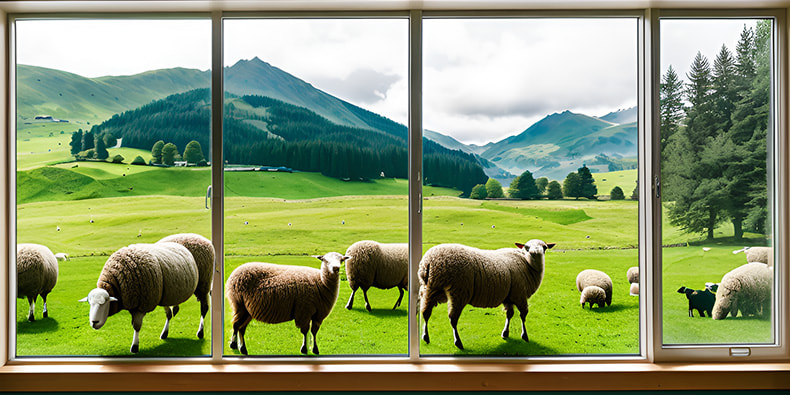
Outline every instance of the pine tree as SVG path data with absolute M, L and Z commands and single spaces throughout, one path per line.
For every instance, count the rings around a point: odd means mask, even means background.
M 589 199 L 595 199 L 598 192 L 596 187 L 594 178 L 591 173 L 589 169 L 584 164 L 577 172 L 580 178 L 581 182 L 581 192 L 580 196 Z
M 663 152 L 667 142 L 672 135 L 677 132 L 685 115 L 684 113 L 683 94 L 683 85 L 671 64 L 662 78 L 660 89 L 660 127 L 661 151 Z
M 538 188 L 531 172 L 529 171 L 525 171 L 512 181 L 508 193 L 509 197 L 517 199 L 535 199 L 538 195 Z
M 713 112 L 713 102 L 711 76 L 711 70 L 707 59 L 698 51 L 686 77 L 690 81 L 686 87 L 686 97 L 691 106 L 686 108 L 687 119 L 686 122 L 686 127 L 691 144 L 695 147 L 702 147 L 705 143 L 706 138 L 712 136 L 715 131 Z
M 78 129 L 78 131 L 73 132 L 71 136 L 71 140 L 69 144 L 70 146 L 70 151 L 71 155 L 76 156 L 82 151 L 82 143 L 83 133 L 82 129 Z
M 581 178 L 577 172 L 570 172 L 566 177 L 563 183 L 562 189 L 562 193 L 564 197 L 572 197 L 577 199 L 582 196 L 582 183 Z
M 712 84 L 714 98 L 713 102 L 715 122 L 715 127 L 717 131 L 728 131 L 732 125 L 731 117 L 734 110 L 735 105 L 738 100 L 738 94 L 736 80 L 736 61 L 726 46 L 723 44 L 714 62 Z
M 105 160 L 109 157 L 109 153 L 107 149 L 103 139 L 101 137 L 97 137 L 95 142 L 95 146 L 96 158 L 100 160 Z

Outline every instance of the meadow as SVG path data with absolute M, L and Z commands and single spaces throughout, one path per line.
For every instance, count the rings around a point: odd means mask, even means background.
M 527 326 L 530 343 L 521 341 L 518 314 L 511 323 L 511 339 L 504 340 L 499 337 L 505 318 L 501 309 L 465 308 L 458 327 L 466 350 L 455 349 L 444 303 L 436 308 L 430 322 L 431 344 L 421 342 L 420 353 L 427 355 L 492 356 L 526 356 L 639 353 L 639 297 L 629 296 L 625 274 L 628 267 L 638 265 L 638 201 L 559 200 L 555 201 L 481 201 L 459 198 L 457 190 L 424 187 L 423 251 L 438 243 L 455 242 L 483 248 L 502 248 L 537 237 L 558 245 L 547 253 L 545 278 L 538 292 L 531 298 Z M 27 301 L 17 299 L 17 356 L 66 355 L 128 356 L 132 333 L 129 312 L 121 312 L 97 332 L 88 325 L 88 305 L 76 302 L 92 289 L 107 256 L 125 244 L 152 242 L 172 233 L 194 232 L 210 236 L 210 210 L 205 209 L 205 192 L 211 176 L 208 168 L 158 168 L 94 162 L 67 162 L 68 150 L 54 154 L 41 148 L 63 141 L 69 133 L 42 133 L 18 144 L 18 149 L 41 154 L 19 155 L 17 195 L 17 241 L 46 244 L 55 252 L 68 252 L 73 260 L 60 263 L 59 283 L 49 298 L 49 318 L 41 319 L 41 307 L 38 303 L 35 322 L 26 322 Z M 224 226 L 224 276 L 244 262 L 259 261 L 317 267 L 319 262 L 310 256 L 333 251 L 343 252 L 352 243 L 366 238 L 386 242 L 405 242 L 408 238 L 408 186 L 405 180 L 386 179 L 369 182 L 346 182 L 308 173 L 226 172 Z M 665 223 L 662 243 L 687 245 L 664 250 L 662 302 L 665 344 L 771 341 L 771 320 L 739 317 L 716 322 L 708 318 L 688 318 L 686 297 L 675 292 L 682 285 L 698 289 L 746 261 L 744 256 L 730 253 L 743 246 L 730 241 L 731 228 L 718 228 L 716 242 L 708 244 Z M 343 276 L 336 306 L 318 333 L 322 355 L 402 355 L 408 352 L 408 303 L 392 311 L 398 290 L 369 290 L 373 312 L 366 311 L 359 293 L 353 311 L 344 309 L 350 290 Z M 197 340 L 198 304 L 193 298 L 183 305 L 165 342 L 157 338 L 165 317 L 161 308 L 145 316 L 138 357 L 195 356 L 210 354 L 210 336 Z M 302 336 L 291 322 L 275 325 L 252 322 L 246 335 L 250 355 L 297 355 Z M 582 310 L 575 284 L 576 274 L 587 267 L 606 271 L 615 283 L 612 307 Z M 224 354 L 239 355 L 228 347 L 230 309 L 225 305 Z M 123 153 L 127 163 L 137 155 L 151 154 L 128 149 Z M 601 174 L 608 181 L 622 176 Z M 634 187 L 621 186 L 628 196 Z

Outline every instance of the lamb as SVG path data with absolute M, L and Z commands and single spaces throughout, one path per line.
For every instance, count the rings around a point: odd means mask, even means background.
M 131 314 L 134 334 L 130 350 L 133 354 L 139 351 L 139 334 L 145 314 L 152 311 L 158 306 L 163 306 L 167 317 L 160 339 L 167 339 L 170 320 L 178 311 L 178 305 L 184 302 L 194 293 L 198 283 L 198 271 L 195 260 L 189 250 L 180 244 L 172 242 L 161 242 L 154 244 L 135 244 L 119 249 L 108 258 L 97 281 L 97 287 L 90 292 L 87 297 L 79 301 L 90 303 L 90 325 L 98 331 L 105 323 L 108 317 L 122 310 L 128 310 Z
M 604 306 L 610 306 L 612 302 L 612 295 L 613 289 L 612 282 L 609 276 L 604 272 L 592 269 L 586 269 L 579 273 L 576 278 L 576 286 L 578 291 L 582 292 L 582 296 L 581 303 L 583 308 L 584 304 L 584 289 L 591 286 L 599 287 L 605 291 Z M 602 305 L 598 302 L 599 307 Z
M 17 255 L 16 259 L 17 271 L 17 297 L 20 298 L 26 297 L 29 303 L 29 311 L 27 319 L 30 321 L 34 321 L 35 302 L 38 296 L 41 295 L 43 306 L 43 318 L 48 318 L 47 297 L 57 283 L 58 275 L 58 263 L 54 255 L 48 247 L 39 244 L 25 243 L 17 244 Z
M 631 267 L 627 270 L 627 278 L 630 284 L 629 294 L 633 296 L 639 296 L 639 266 L 635 266 Z
M 517 248 L 506 248 L 495 250 L 484 250 L 458 244 L 440 244 L 429 249 L 420 262 L 418 274 L 420 282 L 420 311 L 424 321 L 422 339 L 429 344 L 428 322 L 434 307 L 441 303 L 448 302 L 448 314 L 453 331 L 455 346 L 463 351 L 463 345 L 458 333 L 457 326 L 463 308 L 468 304 L 477 307 L 495 307 L 502 304 L 506 315 L 505 325 L 501 334 L 502 338 L 508 338 L 510 321 L 514 314 L 514 305 L 519 309 L 522 329 L 521 339 L 529 341 L 525 323 L 525 319 L 528 312 L 528 300 L 538 289 L 544 276 L 545 252 L 556 244 L 534 239 L 524 244 L 516 243 Z
M 192 255 L 197 266 L 198 274 L 198 282 L 194 294 L 200 304 L 201 316 L 197 336 L 201 340 L 204 336 L 204 327 L 205 317 L 209 309 L 208 301 L 210 292 L 212 287 L 212 281 L 214 268 L 215 252 L 213 245 L 208 239 L 200 235 L 192 233 L 173 234 L 158 241 L 161 242 L 174 242 L 183 245 Z
M 389 289 L 397 286 L 400 294 L 392 310 L 400 306 L 404 293 L 408 288 L 409 268 L 409 249 L 407 243 L 379 243 L 374 241 L 364 240 L 353 244 L 346 250 L 346 256 L 352 257 L 345 262 L 346 276 L 352 291 L 345 308 L 351 311 L 356 290 L 362 288 L 366 309 L 371 312 L 371 308 L 367 295 L 367 291 L 371 286 L 381 289 Z
M 335 252 L 330 252 L 322 256 L 316 256 L 322 263 L 320 269 L 255 262 L 246 263 L 233 270 L 226 282 L 225 293 L 233 312 L 232 321 L 233 332 L 229 345 L 231 349 L 237 349 L 244 355 L 248 354 L 244 338 L 247 326 L 252 319 L 267 323 L 279 323 L 293 320 L 303 335 L 303 342 L 300 350 L 302 354 L 307 354 L 307 332 L 311 331 L 313 338 L 312 352 L 317 355 L 319 351 L 316 335 L 322 323 L 332 310 L 337 299 L 339 291 L 339 272 L 341 263 L 351 258 Z
M 69 255 L 66 253 L 61 253 L 63 252 L 54 254 L 55 258 L 59 261 L 69 261 L 70 259 Z
M 605 306 L 606 298 L 606 292 L 603 288 L 596 286 L 586 286 L 581 292 L 580 304 L 584 309 L 585 303 L 589 303 L 591 310 L 595 303 L 600 308 Z
M 763 263 L 769 266 L 769 267 L 773 267 L 773 249 L 770 247 L 745 247 L 739 250 L 733 251 L 733 255 L 743 251 L 746 255 L 747 263 L 751 263 L 758 262 Z
M 712 314 L 712 310 L 717 296 L 707 288 L 703 290 L 695 290 L 682 286 L 676 291 L 679 293 L 685 294 L 688 300 L 688 311 L 689 317 L 693 317 L 693 310 L 697 310 L 700 317 L 705 317 L 705 312 L 707 312 L 710 317 Z
M 770 309 L 773 277 L 773 268 L 761 263 L 748 263 L 726 273 L 720 282 L 712 314 L 714 320 L 725 319 L 728 313 L 736 317 L 739 311 L 744 315 L 759 315 Z

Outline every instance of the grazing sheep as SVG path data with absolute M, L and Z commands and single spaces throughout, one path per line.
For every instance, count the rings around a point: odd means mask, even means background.
M 745 247 L 739 250 L 733 251 L 733 254 L 736 254 L 740 252 L 745 252 L 747 263 L 753 263 L 758 262 L 766 264 L 770 267 L 773 267 L 773 249 L 770 247 Z
M 90 292 L 87 297 L 79 301 L 90 303 L 90 322 L 92 327 L 98 330 L 105 324 L 107 317 L 125 309 L 131 313 L 134 335 L 130 350 L 133 354 L 139 351 L 139 334 L 145 314 L 152 311 L 158 306 L 164 306 L 167 320 L 159 338 L 164 339 L 168 336 L 170 319 L 178 312 L 178 305 L 187 300 L 195 291 L 198 281 L 198 270 L 194 258 L 187 248 L 177 243 L 169 242 L 161 242 L 154 244 L 135 244 L 119 249 L 108 258 L 97 281 L 97 287 Z
M 611 279 L 607 274 L 601 271 L 590 269 L 586 269 L 579 273 L 576 278 L 576 282 L 577 290 L 581 292 L 586 288 L 590 286 L 596 286 L 603 289 L 606 295 L 604 301 L 606 306 L 610 306 L 612 302 L 612 293 L 613 288 Z
M 420 310 L 424 321 L 422 339 L 429 344 L 428 321 L 434 308 L 439 303 L 448 302 L 448 314 L 453 331 L 455 346 L 463 350 L 463 346 L 458 334 L 457 325 L 462 309 L 468 304 L 477 307 L 494 307 L 503 305 L 506 316 L 505 326 L 501 334 L 503 338 L 509 337 L 509 323 L 514 314 L 514 305 L 519 309 L 522 329 L 522 340 L 529 341 L 525 325 L 525 319 L 528 312 L 528 298 L 537 291 L 543 279 L 546 250 L 553 247 L 554 243 L 548 244 L 540 240 L 535 239 L 524 244 L 516 243 L 517 248 L 506 248 L 495 250 L 483 250 L 458 244 L 440 244 L 429 249 L 421 260 L 418 273 L 420 281 Z
M 29 303 L 29 312 L 27 317 L 29 321 L 34 321 L 35 300 L 40 294 L 43 302 L 43 318 L 48 318 L 47 297 L 57 283 L 58 275 L 58 262 L 51 250 L 45 246 L 37 244 L 32 244 L 22 243 L 17 245 L 17 255 L 16 259 L 17 271 L 17 297 L 20 298 L 26 297 Z
M 639 266 L 635 266 L 631 267 L 627 270 L 627 278 L 630 284 L 629 294 L 632 296 L 639 296 Z
M 695 290 L 682 286 L 677 291 L 678 293 L 685 294 L 688 300 L 688 311 L 689 317 L 693 317 L 693 310 L 697 310 L 700 317 L 705 317 L 705 312 L 707 312 L 709 317 L 712 315 L 712 310 L 717 296 L 708 289 L 702 290 Z
M 225 294 L 233 311 L 232 322 L 233 333 L 230 342 L 230 349 L 238 349 L 244 355 L 248 354 L 244 338 L 247 326 L 252 319 L 267 323 L 279 323 L 293 320 L 303 335 L 303 342 L 300 350 L 302 354 L 307 354 L 307 332 L 311 331 L 313 338 L 313 354 L 319 354 L 316 336 L 324 319 L 329 315 L 333 308 L 339 292 L 339 272 L 341 263 L 350 258 L 335 252 L 315 257 L 322 261 L 321 269 L 256 262 L 245 263 L 234 270 L 227 279 Z
M 408 243 L 394 243 L 388 244 L 365 240 L 354 243 L 347 250 L 345 255 L 350 257 L 345 263 L 346 276 L 352 292 L 346 305 L 346 309 L 352 310 L 354 296 L 357 290 L 362 288 L 366 309 L 371 312 L 371 308 L 367 295 L 367 291 L 371 286 L 381 289 L 389 289 L 397 286 L 400 294 L 392 310 L 400 306 L 405 291 L 408 287 L 409 269 L 408 271 L 409 254 Z
M 215 252 L 214 248 L 210 240 L 200 235 L 192 233 L 184 233 L 180 234 L 176 234 L 163 238 L 158 242 L 174 242 L 182 245 L 189 250 L 193 257 L 197 266 L 198 274 L 198 282 L 194 294 L 200 304 L 201 317 L 199 327 L 197 333 L 197 337 L 201 339 L 204 337 L 204 325 L 205 317 L 209 309 L 208 301 L 211 288 L 214 268 Z
M 66 253 L 57 253 L 53 256 L 59 261 L 69 261 L 70 259 L 69 255 Z
M 587 302 L 592 310 L 594 303 L 600 308 L 605 306 L 606 298 L 606 292 L 603 288 L 596 286 L 592 285 L 585 287 L 581 292 L 580 303 L 583 309 Z
M 724 275 L 720 283 L 712 313 L 713 319 L 717 320 L 726 318 L 728 313 L 736 317 L 739 311 L 744 315 L 760 315 L 770 309 L 773 277 L 773 269 L 762 263 L 748 263 L 732 270 Z

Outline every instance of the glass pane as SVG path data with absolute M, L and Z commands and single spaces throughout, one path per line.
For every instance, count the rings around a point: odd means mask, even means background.
M 195 300 L 210 288 L 211 258 L 193 256 L 194 248 L 156 242 L 175 233 L 194 233 L 210 237 L 210 212 L 204 205 L 206 187 L 210 184 L 209 143 L 210 20 L 77 20 L 16 20 L 16 186 L 17 288 L 21 297 L 16 304 L 16 356 L 125 356 L 134 355 L 154 357 L 210 355 L 210 323 L 206 319 L 202 336 L 198 336 L 202 305 Z M 157 305 L 180 306 L 180 311 L 167 328 L 165 309 Z M 145 317 L 138 337 L 130 323 L 131 311 L 138 323 Z M 27 298 L 36 301 L 31 314 Z M 78 303 L 91 292 L 90 302 Z
M 665 19 L 660 21 L 661 35 L 661 113 L 662 233 L 662 319 L 664 344 L 714 344 L 773 343 L 772 309 L 773 265 L 771 211 L 771 181 L 773 124 L 771 120 L 772 102 L 773 25 L 771 20 L 745 19 Z
M 225 273 L 228 291 L 225 308 L 225 355 L 280 355 L 407 354 L 408 297 L 403 295 L 408 279 L 408 212 L 407 153 L 408 20 L 402 19 L 232 19 L 224 21 L 225 97 L 224 133 L 225 175 Z M 363 240 L 372 242 L 366 250 L 351 246 Z M 327 264 L 311 256 L 325 256 Z M 357 291 L 351 303 L 352 285 Z
M 637 145 L 637 18 L 603 18 L 599 19 L 445 19 L 424 21 L 424 110 L 425 142 L 423 159 L 426 185 L 448 191 L 437 196 L 426 191 L 423 238 L 425 254 L 420 265 L 422 326 L 429 322 L 427 338 L 423 332 L 420 351 L 424 355 L 536 356 L 582 354 L 635 354 L 639 352 Z M 516 244 L 540 239 L 540 248 L 519 250 Z M 499 306 L 513 310 L 513 322 L 506 324 L 507 314 Z M 521 316 L 527 313 L 526 326 L 528 336 L 523 333 Z M 452 320 L 457 320 L 457 335 L 453 335 Z M 638 271 L 629 281 L 628 269 Z

